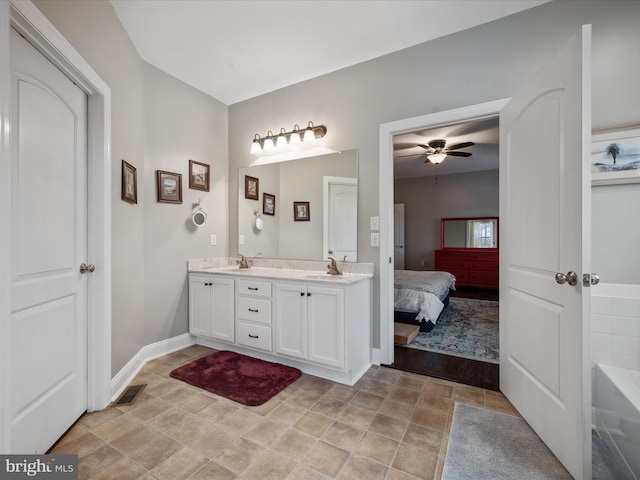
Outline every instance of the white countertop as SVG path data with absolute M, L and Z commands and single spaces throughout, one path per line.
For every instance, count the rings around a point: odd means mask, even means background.
M 193 267 L 189 269 L 189 273 L 199 273 L 216 274 L 234 277 L 235 278 L 247 278 L 256 279 L 261 278 L 279 280 L 296 280 L 308 282 L 310 281 L 315 282 L 341 284 L 341 285 L 350 284 L 367 279 L 371 279 L 374 275 L 363 273 L 344 273 L 341 275 L 330 275 L 323 271 L 286 269 L 284 268 L 276 268 L 252 267 L 249 269 L 241 269 L 236 265 L 231 266 Z

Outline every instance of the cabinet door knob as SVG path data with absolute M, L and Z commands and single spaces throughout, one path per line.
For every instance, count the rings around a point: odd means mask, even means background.
M 307 296 L 311 296 L 311 293 L 309 292 L 308 291 Z
M 306 294 L 304 292 L 300 292 L 300 296 L 304 296 Z

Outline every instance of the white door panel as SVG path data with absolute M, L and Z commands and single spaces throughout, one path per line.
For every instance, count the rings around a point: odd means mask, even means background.
M 590 200 L 589 152 L 590 128 L 590 27 L 586 26 L 534 77 L 520 90 L 502 110 L 500 116 L 500 138 L 501 237 L 500 336 L 500 385 L 503 392 L 574 477 L 579 479 L 591 477 L 590 408 L 590 382 L 585 358 L 588 351 L 589 290 L 579 285 L 560 285 L 554 280 L 557 272 L 577 271 L 579 277 L 590 270 Z
M 14 366 L 11 381 L 12 402 L 11 451 L 17 453 L 45 452 L 87 408 L 87 276 L 79 273 L 79 265 L 87 260 L 87 96 L 19 35 L 11 31 L 12 123 L 12 140 L 16 147 L 12 159 L 11 219 L 12 225 L 11 258 L 12 362 Z
M 324 238 L 326 239 L 324 249 L 324 259 L 332 257 L 340 261 L 344 259 L 351 261 L 357 261 L 357 179 L 353 178 L 333 177 L 324 177 L 324 202 L 325 206 L 324 223 Z

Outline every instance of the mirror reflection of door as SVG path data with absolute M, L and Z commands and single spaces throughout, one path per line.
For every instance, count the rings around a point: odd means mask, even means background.
M 394 269 L 403 270 L 405 261 L 404 246 L 404 237 L 405 233 L 404 218 L 404 204 L 394 204 Z
M 325 226 L 327 232 L 328 244 L 325 249 L 325 258 L 332 257 L 338 260 L 357 261 L 357 179 L 351 178 L 329 177 L 327 182 L 328 194 L 327 222 Z

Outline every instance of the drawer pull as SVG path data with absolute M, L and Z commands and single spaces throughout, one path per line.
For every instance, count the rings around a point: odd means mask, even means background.
M 259 311 L 258 309 L 253 309 L 249 308 L 248 310 L 251 312 L 256 313 L 260 312 Z
M 257 339 L 260 337 L 257 335 L 248 334 L 249 337 L 252 338 Z
M 248 287 L 249 290 L 256 291 L 258 290 L 258 287 Z

